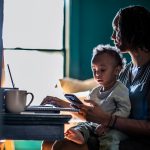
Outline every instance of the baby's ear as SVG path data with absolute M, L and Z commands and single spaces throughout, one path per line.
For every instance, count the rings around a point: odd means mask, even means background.
M 115 74 L 118 76 L 120 73 L 122 68 L 120 67 L 122 66 L 117 66 L 115 69 Z

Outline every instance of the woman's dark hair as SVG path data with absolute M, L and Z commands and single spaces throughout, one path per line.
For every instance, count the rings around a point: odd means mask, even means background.
M 115 18 L 114 21 L 115 23 L 115 19 L 117 19 L 118 25 L 120 32 L 120 37 L 123 44 L 127 44 L 128 46 L 131 50 L 135 50 L 138 48 L 140 48 L 145 51 L 150 51 L 150 12 L 145 8 L 141 6 L 130 6 L 122 9 L 120 9 Z
M 110 44 L 104 45 L 101 44 L 99 45 L 93 49 L 93 56 L 91 62 L 94 62 L 95 58 L 100 55 L 105 54 L 106 54 L 110 55 L 115 62 L 116 62 L 116 66 L 120 66 L 122 70 L 125 64 L 125 59 L 122 58 L 122 54 L 120 53 L 119 49 L 118 49 L 115 47 L 108 45 Z

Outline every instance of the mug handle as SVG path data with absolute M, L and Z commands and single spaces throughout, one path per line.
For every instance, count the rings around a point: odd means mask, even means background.
M 31 106 L 29 105 L 33 102 L 34 96 L 32 93 L 28 92 L 27 93 L 26 95 L 30 94 L 31 95 L 31 99 L 29 103 L 26 107 Z

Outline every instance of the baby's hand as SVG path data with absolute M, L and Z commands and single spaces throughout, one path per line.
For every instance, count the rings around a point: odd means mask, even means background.
M 65 135 L 65 139 L 66 138 L 69 140 L 74 142 L 78 144 L 84 144 L 85 141 L 84 140 L 83 136 L 80 131 L 76 130 L 72 128 L 70 128 L 70 129 L 66 131 Z

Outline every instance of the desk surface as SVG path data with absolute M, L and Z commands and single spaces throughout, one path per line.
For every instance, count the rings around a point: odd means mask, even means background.
M 33 113 L 27 114 L 17 114 L 1 113 L 0 115 L 1 115 L 3 126 L 0 133 L 1 133 L 0 138 L 3 139 L 7 139 L 26 140 L 54 140 L 63 139 L 64 137 L 64 124 L 69 122 L 68 121 L 71 119 L 71 115 L 50 114 L 46 113 L 41 113 L 31 114 Z
M 1 115 L 2 121 L 4 125 L 23 125 L 21 124 L 26 125 L 24 124 L 29 125 L 45 125 L 58 124 L 62 124 L 66 123 L 71 119 L 71 115 L 63 115 L 55 113 L 30 113 L 16 114 L 6 113 L 2 113 Z

